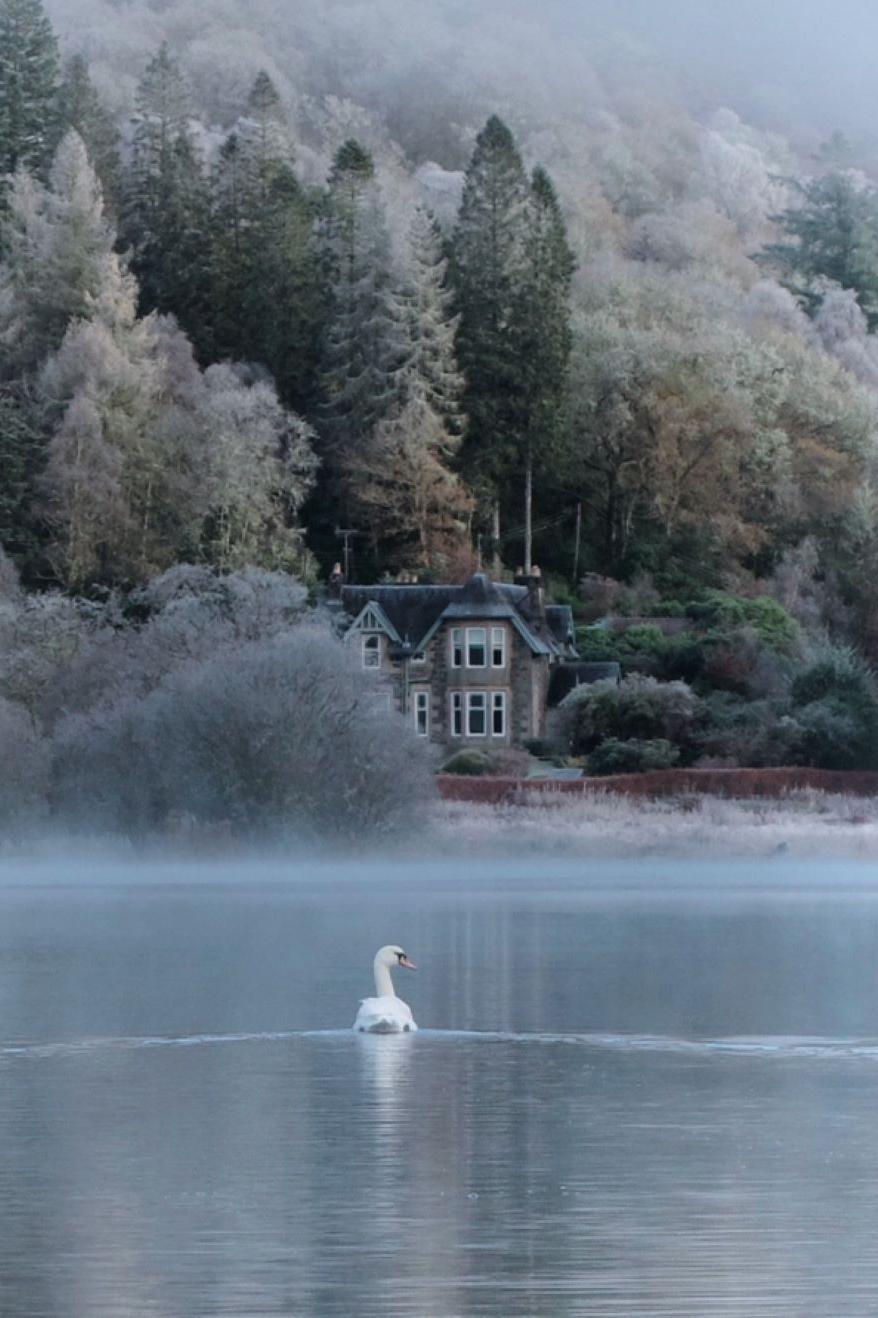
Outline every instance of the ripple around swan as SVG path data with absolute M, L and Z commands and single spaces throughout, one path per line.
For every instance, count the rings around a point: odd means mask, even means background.
M 406 1042 L 417 1047 L 445 1043 L 529 1045 L 570 1047 L 626 1053 L 658 1053 L 705 1057 L 720 1055 L 790 1059 L 800 1058 L 830 1060 L 858 1059 L 878 1061 L 878 1039 L 853 1039 L 798 1036 L 750 1036 L 692 1039 L 669 1036 L 610 1033 L 556 1033 L 423 1029 L 416 1035 L 405 1035 Z M 0 1044 L 0 1059 L 74 1057 L 100 1051 L 128 1051 L 161 1048 L 186 1048 L 221 1045 L 293 1042 L 297 1040 L 336 1042 L 370 1040 L 379 1048 L 404 1036 L 383 1037 L 356 1035 L 349 1029 L 328 1029 L 173 1036 L 119 1037 L 95 1038 L 57 1042 L 28 1042 Z

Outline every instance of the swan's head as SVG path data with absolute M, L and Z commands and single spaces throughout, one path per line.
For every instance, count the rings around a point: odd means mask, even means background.
M 375 957 L 376 964 L 380 964 L 390 969 L 398 967 L 414 970 L 418 967 L 409 959 L 401 947 L 394 945 L 386 945 L 379 950 Z

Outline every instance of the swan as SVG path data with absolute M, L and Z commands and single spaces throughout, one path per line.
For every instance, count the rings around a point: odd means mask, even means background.
M 411 1032 L 418 1030 L 408 1005 L 395 995 L 390 973 L 391 968 L 398 967 L 415 970 L 416 966 L 411 962 L 402 948 L 394 945 L 387 945 L 378 950 L 373 962 L 376 991 L 376 996 L 362 1000 L 353 1028 L 357 1031 L 384 1034 Z

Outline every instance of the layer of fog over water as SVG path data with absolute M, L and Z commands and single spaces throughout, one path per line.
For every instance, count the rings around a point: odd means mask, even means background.
M 878 1063 L 878 907 L 874 868 L 858 862 L 494 862 L 480 858 L 467 865 L 414 862 L 154 864 L 3 863 L 0 881 L 0 1312 L 20 1318 L 195 1318 L 199 1315 L 428 1318 L 558 1318 L 563 1315 L 873 1315 L 878 1309 L 878 1137 L 874 1118 Z M 423 1031 L 414 1037 L 358 1037 L 349 1030 L 378 945 L 398 939 L 421 968 L 397 981 Z

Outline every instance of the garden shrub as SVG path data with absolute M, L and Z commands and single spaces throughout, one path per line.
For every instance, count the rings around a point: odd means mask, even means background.
M 686 749 L 690 747 L 700 714 L 700 700 L 685 682 L 662 683 L 649 676 L 630 675 L 619 684 L 606 681 L 580 687 L 571 692 L 562 704 L 569 717 L 569 730 L 572 748 L 575 754 L 588 754 L 606 739 L 650 741 L 663 738 Z
M 794 678 L 791 690 L 793 713 L 802 730 L 800 751 L 801 762 L 821 768 L 863 768 L 878 765 L 878 695 L 873 674 L 854 651 L 846 647 L 827 645 L 817 651 L 812 662 Z
M 490 772 L 491 765 L 489 756 L 485 753 L 474 749 L 467 749 L 456 752 L 442 767 L 442 773 L 469 776 L 482 776 Z
M 706 628 L 728 630 L 744 627 L 752 628 L 766 645 L 778 650 L 788 650 L 802 635 L 798 624 L 780 604 L 770 596 L 747 598 L 736 596 L 717 590 L 709 590 L 687 605 L 686 614 Z
M 718 690 L 706 697 L 702 704 L 703 722 L 697 736 L 700 758 L 742 766 L 771 767 L 795 764 L 800 759 L 801 729 L 797 721 L 786 712 L 785 707 L 768 700 L 753 700 Z
M 665 739 L 642 740 L 638 739 L 621 740 L 617 738 L 606 738 L 592 751 L 587 760 L 587 767 L 590 774 L 601 776 L 638 772 L 645 772 L 675 767 L 680 758 L 680 749 Z

